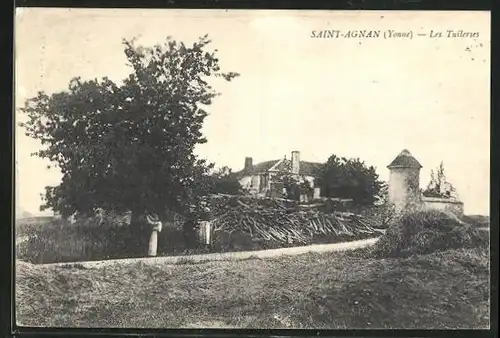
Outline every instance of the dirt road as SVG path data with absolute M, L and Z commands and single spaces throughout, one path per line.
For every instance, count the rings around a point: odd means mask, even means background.
M 253 257 L 258 258 L 268 258 L 286 255 L 298 255 L 310 252 L 330 252 L 352 250 L 359 248 L 367 247 L 375 244 L 378 238 L 370 238 L 370 239 L 330 244 L 321 244 L 297 247 L 255 251 L 219 253 L 197 255 L 181 256 L 158 257 L 146 258 L 123 259 L 100 261 L 92 261 L 72 263 L 64 263 L 44 264 L 44 266 L 57 266 L 77 264 L 82 265 L 87 268 L 91 268 L 106 265 L 127 264 L 139 262 L 146 264 L 150 264 L 154 265 L 159 264 L 163 265 L 176 264 L 184 262 L 226 261 L 227 260 L 239 260 L 248 259 Z

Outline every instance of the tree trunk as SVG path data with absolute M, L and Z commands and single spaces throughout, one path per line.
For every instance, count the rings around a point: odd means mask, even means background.
M 184 222 L 183 227 L 183 233 L 185 248 L 188 249 L 192 249 L 196 247 L 197 239 L 195 229 L 195 221 L 191 220 L 188 220 Z

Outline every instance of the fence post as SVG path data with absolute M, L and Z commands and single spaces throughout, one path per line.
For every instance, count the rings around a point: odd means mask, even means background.
M 158 234 L 162 229 L 162 222 L 158 219 L 160 218 L 154 216 L 148 215 L 146 215 L 147 222 L 151 225 L 155 225 L 154 226 L 151 233 L 148 248 L 148 255 L 151 256 L 156 256 L 157 254 Z
M 153 229 L 151 234 L 149 242 L 148 251 L 148 255 L 151 256 L 156 256 L 157 254 L 157 249 L 158 235 L 158 231 L 155 229 Z
M 211 239 L 212 241 L 211 234 L 211 222 L 207 221 L 205 223 L 205 237 L 206 245 L 211 246 Z

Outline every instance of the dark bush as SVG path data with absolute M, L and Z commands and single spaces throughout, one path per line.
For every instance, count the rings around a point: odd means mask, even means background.
M 396 218 L 385 233 L 373 248 L 372 253 L 379 257 L 404 257 L 416 254 L 427 254 L 432 252 L 450 249 L 465 248 L 469 248 L 486 245 L 488 244 L 488 234 L 470 225 L 463 222 L 458 218 L 450 214 L 444 212 L 433 210 L 418 210 L 407 212 Z
M 110 224 L 104 224 L 100 226 L 88 220 L 83 221 L 72 224 L 59 220 L 54 220 L 35 229 L 28 234 L 28 239 L 17 246 L 17 258 L 34 263 L 49 263 L 79 261 L 108 259 L 113 258 L 120 258 L 126 256 L 127 246 L 130 241 L 127 228 Z
M 181 228 L 176 226 L 172 226 L 168 227 L 164 227 L 162 231 L 158 235 L 158 255 L 163 256 L 179 254 L 185 254 L 187 249 L 185 245 L 184 236 L 183 232 Z
M 488 216 L 474 215 L 464 215 L 463 217 L 462 215 L 462 220 L 472 226 L 480 228 L 485 228 L 490 227 L 490 219 Z
M 35 226 L 24 226 L 29 230 L 23 234 L 27 239 L 16 246 L 16 258 L 38 264 L 100 260 L 138 257 L 138 254 L 131 254 L 135 245 L 135 239 L 131 234 L 130 229 L 126 224 L 110 221 L 101 224 L 97 218 L 78 219 L 73 225 L 64 220 L 57 219 Z M 170 255 L 181 254 L 185 252 L 182 230 L 174 225 L 164 226 L 158 237 L 158 255 Z

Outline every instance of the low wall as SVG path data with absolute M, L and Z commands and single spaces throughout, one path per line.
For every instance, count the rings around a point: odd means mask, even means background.
M 446 211 L 452 212 L 458 215 L 463 215 L 464 210 L 463 202 L 444 198 L 425 197 L 424 196 L 422 200 L 425 206 L 431 209 Z

